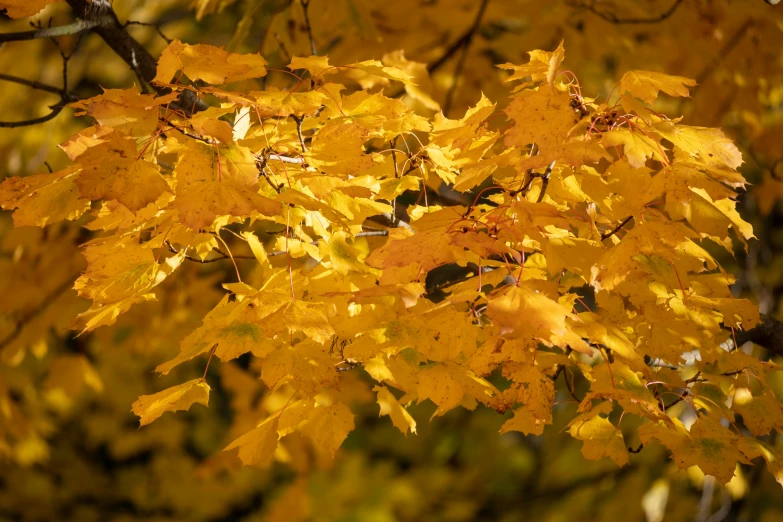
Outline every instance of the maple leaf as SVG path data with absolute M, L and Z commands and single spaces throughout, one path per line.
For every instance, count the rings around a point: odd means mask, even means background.
M 302 429 L 303 434 L 310 438 L 318 449 L 330 457 L 333 457 L 347 436 L 355 428 L 354 416 L 348 407 L 340 401 L 327 406 L 318 406 L 313 409 Z
M 273 460 L 274 453 L 278 445 L 278 417 L 274 416 L 265 420 L 256 427 L 238 438 L 229 444 L 223 451 L 229 451 L 238 447 L 238 455 L 244 465 L 250 465 L 264 467 L 270 465 Z
M 9 17 L 14 18 L 22 18 L 34 15 L 36 14 L 49 4 L 58 2 L 61 0 L 3 0 L 0 3 L 0 9 L 4 9 Z
M 372 390 L 377 392 L 377 400 L 380 407 L 380 412 L 378 416 L 389 415 L 394 425 L 406 436 L 409 430 L 415 434 L 416 432 L 416 422 L 404 407 L 400 405 L 398 401 L 387 387 L 383 386 L 375 386 Z
M 115 132 L 102 137 L 103 143 L 90 148 L 77 158 L 83 170 L 75 180 L 82 196 L 94 200 L 102 199 L 117 200 L 130 210 L 135 212 L 156 200 L 164 192 L 170 190 L 157 165 L 142 159 L 137 151 L 135 140 Z
M 168 411 L 189 410 L 192 405 L 196 403 L 208 406 L 210 388 L 202 379 L 198 378 L 167 389 L 155 394 L 141 396 L 133 403 L 132 412 L 140 417 L 140 426 L 144 426 L 159 418 L 162 414 Z
M 688 87 L 697 85 L 695 81 L 688 78 L 647 71 L 636 70 L 626 72 L 621 79 L 620 84 L 620 93 L 628 92 L 633 95 L 648 103 L 653 103 L 658 95 L 660 90 L 672 96 L 689 97 Z
M 688 433 L 678 420 L 674 420 L 673 424 L 665 425 L 659 422 L 646 424 L 639 428 L 639 435 L 644 445 L 654 438 L 670 449 L 677 466 L 684 469 L 694 465 L 699 466 L 705 474 L 711 475 L 724 484 L 729 482 L 734 475 L 737 462 L 744 463 L 749 462 L 738 448 L 739 437 L 735 435 L 716 421 L 701 416 L 693 425 Z
M 648 159 L 652 158 L 660 162 L 666 162 L 666 158 L 663 155 L 665 148 L 653 138 L 639 131 L 633 131 L 624 128 L 614 129 L 604 134 L 601 139 L 601 143 L 605 147 L 617 146 L 622 145 L 626 159 L 632 168 L 639 168 L 643 167 Z
M 165 106 L 177 99 L 177 93 L 172 93 L 157 97 L 151 94 L 142 94 L 135 88 L 128 89 L 105 89 L 103 94 L 75 102 L 69 105 L 76 110 L 75 116 L 89 115 L 98 122 L 99 126 L 91 128 L 94 139 L 103 139 L 109 128 L 128 136 L 139 137 L 152 135 L 159 124 L 159 107 Z M 78 134 L 83 142 L 88 136 L 85 130 Z M 80 154 L 71 152 L 69 156 L 72 160 Z M 69 147 L 65 146 L 61 147 L 68 152 Z
M 164 84 L 168 84 L 179 70 L 194 81 L 199 80 L 215 85 L 230 83 L 245 79 L 262 77 L 266 75 L 266 61 L 258 54 L 241 55 L 228 52 L 218 47 L 203 44 L 189 45 L 174 39 L 163 52 L 158 62 L 158 70 L 153 82 Z
M 610 457 L 619 467 L 628 464 L 628 454 L 621 431 L 617 428 L 606 418 L 600 415 L 610 413 L 612 408 L 610 403 L 602 403 L 598 407 L 575 418 L 569 425 L 569 433 L 575 438 L 583 441 L 582 454 L 589 460 L 599 460 L 605 457 Z
M 532 416 L 526 406 L 521 406 L 515 410 L 512 418 L 505 421 L 500 430 L 500 433 L 506 433 L 510 431 L 518 431 L 528 435 L 539 435 L 543 434 L 545 425 L 551 423 Z
M 569 328 L 566 319 L 573 317 L 568 308 L 537 291 L 526 286 L 514 286 L 505 291 L 503 295 L 490 301 L 487 308 L 487 313 L 495 325 L 499 326 L 501 332 L 511 337 L 530 337 L 537 338 L 546 343 L 568 345 L 577 350 L 590 353 L 590 349 L 584 341 Z
M 570 98 L 567 92 L 560 92 L 547 87 L 541 87 L 537 90 L 525 90 L 515 95 L 511 102 L 505 110 L 506 114 L 515 122 L 514 126 L 506 132 L 506 145 L 523 148 L 531 144 L 536 144 L 542 152 L 546 153 L 558 150 L 565 142 L 571 130 L 577 123 L 579 118 L 570 105 Z
M 273 216 L 283 212 L 279 203 L 259 194 L 258 172 L 255 167 L 255 160 L 248 149 L 240 146 L 211 146 L 191 140 L 177 149 L 180 156 L 174 171 L 177 182 L 173 206 L 178 210 L 180 220 L 184 225 L 196 230 L 209 227 L 218 216 L 229 215 L 240 217 L 248 217 L 255 211 L 265 215 Z
M 0 184 L 0 207 L 4 209 L 12 209 L 17 208 L 13 215 L 15 226 L 38 226 L 42 227 L 49 223 L 66 219 L 75 220 L 89 209 L 89 200 L 81 197 L 77 186 L 74 182 L 78 174 L 78 168 L 70 167 L 51 174 L 41 174 L 24 177 L 9 177 Z

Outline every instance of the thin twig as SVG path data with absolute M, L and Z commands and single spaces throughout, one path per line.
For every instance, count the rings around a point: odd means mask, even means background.
M 16 128 L 35 125 L 47 122 L 55 118 L 63 109 L 63 105 L 58 104 L 51 107 L 51 112 L 44 116 L 37 118 L 27 120 L 11 122 L 6 122 L 0 121 L 0 128 Z
M 156 31 L 159 36 L 165 41 L 170 44 L 173 40 L 165 35 L 162 31 L 159 24 L 149 23 L 137 21 L 125 21 L 124 27 L 131 25 L 135 25 L 149 27 L 153 27 Z
M 316 48 L 313 35 L 312 30 L 311 24 L 309 16 L 309 5 L 311 0 L 301 0 L 301 4 L 303 9 L 305 23 L 311 49 L 311 54 L 314 56 L 318 54 Z
M 301 118 L 294 115 L 291 115 L 292 118 L 296 123 L 298 137 L 303 153 L 308 151 L 305 145 L 302 132 L 302 126 L 304 119 L 303 115 Z
M 607 233 L 601 234 L 601 239 L 602 241 L 609 238 L 614 235 L 620 230 L 629 222 L 633 219 L 633 216 L 629 216 L 626 218 L 611 231 Z
M 294 164 L 304 164 L 304 158 L 300 157 L 294 157 L 284 156 L 276 154 L 268 154 L 268 159 L 280 161 L 285 163 Z
M 201 379 L 203 381 L 205 381 L 212 357 L 213 357 L 215 352 L 218 345 L 218 343 L 215 343 L 212 347 L 210 351 L 209 355 L 204 372 Z
M 221 261 L 228 259 L 251 259 L 253 260 L 258 259 L 253 255 L 235 255 L 231 256 L 218 249 L 214 251 L 219 257 L 205 259 L 195 258 L 186 254 L 183 259 L 202 264 L 206 264 Z M 389 234 L 388 230 L 372 230 L 354 234 L 354 238 L 362 237 L 385 236 Z M 267 252 L 267 257 L 274 257 L 287 254 L 288 252 L 284 250 Z M 166 245 L 171 252 L 175 254 L 179 254 L 181 250 L 177 250 L 169 241 L 165 241 Z M 311 245 L 317 245 L 320 240 L 315 240 L 307 243 Z
M 581 4 L 579 7 L 585 8 L 594 14 L 607 21 L 614 24 L 636 24 L 657 23 L 665 20 L 671 16 L 683 2 L 683 0 L 675 0 L 673 4 L 668 9 L 657 16 L 648 18 L 635 17 L 621 18 L 610 12 L 606 12 L 598 10 L 593 2 L 586 4 Z
M 461 48 L 470 44 L 479 27 L 489 0 L 482 0 L 482 3 L 471 27 L 456 41 L 446 50 L 442 56 L 432 63 L 427 65 L 427 71 L 431 74 L 441 67 Z
M 554 161 L 549 164 L 544 173 L 542 177 L 543 178 L 543 182 L 541 190 L 537 199 L 537 203 L 541 203 L 545 196 L 548 186 L 550 178 L 551 173 L 556 162 Z
M 38 305 L 26 313 L 16 321 L 12 330 L 0 343 L 0 352 L 20 335 L 26 325 L 44 311 L 60 297 L 63 293 L 72 288 L 74 281 L 79 274 L 65 280 L 42 299 Z
M 37 39 L 73 35 L 95 28 L 103 23 L 103 19 L 98 19 L 94 20 L 78 20 L 75 22 L 67 25 L 55 27 L 44 27 L 29 31 L 16 32 L 0 34 L 0 44 L 7 42 L 20 41 L 27 41 Z
M 51 93 L 61 95 L 63 94 L 63 89 L 50 85 L 39 82 L 16 77 L 11 75 L 0 73 L 0 80 L 19 84 L 27 86 L 33 89 Z M 67 92 L 70 100 L 76 101 L 79 98 Z

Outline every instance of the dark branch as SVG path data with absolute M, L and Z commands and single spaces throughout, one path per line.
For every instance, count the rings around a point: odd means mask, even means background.
M 93 31 L 102 38 L 107 45 L 137 73 L 144 82 L 151 84 L 157 73 L 157 60 L 137 41 L 128 33 L 126 26 L 119 21 L 109 2 L 99 2 L 84 0 L 66 0 L 76 16 L 86 21 L 100 21 L 99 25 L 94 27 Z M 206 106 L 191 90 L 185 90 L 180 95 L 179 108 L 188 113 L 192 112 L 193 107 L 205 108 Z M 167 92 L 164 88 L 158 92 Z
M 12 330 L 0 343 L 0 352 L 17 338 L 21 333 L 26 325 L 47 309 L 47 307 L 51 304 L 65 292 L 71 288 L 78 274 L 77 275 L 67 279 L 45 296 L 37 306 L 29 311 L 17 320 Z
M 545 196 L 548 186 L 550 178 L 551 173 L 555 164 L 553 160 L 547 168 L 542 177 L 543 178 L 543 182 L 541 190 L 537 199 L 537 203 L 542 202 Z
M 11 75 L 0 73 L 0 81 L 7 81 L 27 86 L 33 89 L 60 95 L 63 96 L 63 89 L 50 85 L 39 82 L 16 77 Z M 75 101 L 78 99 L 76 96 L 66 92 L 70 100 Z
M 582 4 L 579 6 L 585 8 L 594 14 L 607 21 L 614 24 L 638 24 L 657 23 L 665 20 L 671 16 L 683 2 L 683 0 L 675 0 L 673 4 L 668 9 L 657 16 L 646 18 L 637 17 L 621 18 L 610 12 L 600 11 L 593 2 L 586 4 Z
M 752 342 L 780 356 L 783 356 L 783 322 L 769 315 L 762 315 L 760 324 L 748 330 L 742 331 L 736 331 L 735 335 L 737 347 L 741 346 L 747 342 Z
M 431 74 L 444 65 L 458 50 L 464 46 L 468 46 L 472 40 L 479 27 L 489 0 L 482 0 L 478 13 L 471 27 L 457 40 L 449 47 L 447 49 L 441 57 L 427 66 L 427 71 Z
M 78 20 L 74 23 L 63 26 L 53 27 L 45 27 L 39 28 L 29 31 L 16 32 L 0 34 L 0 44 L 7 42 L 20 41 L 26 41 L 44 38 L 51 38 L 61 36 L 74 35 L 94 28 L 103 23 L 103 19 L 97 18 L 89 20 Z
M 629 216 L 626 218 L 612 230 L 608 232 L 601 235 L 601 239 L 602 241 L 609 238 L 614 235 L 633 219 L 633 216 Z
M 165 35 L 162 31 L 159 24 L 148 23 L 144 22 L 136 21 L 126 21 L 124 25 L 126 27 L 132 25 L 150 27 L 154 28 L 159 36 L 165 41 L 169 44 L 172 43 L 173 40 Z
M 27 120 L 12 122 L 6 122 L 0 121 L 0 128 L 16 128 L 35 125 L 47 122 L 53 119 L 62 111 L 64 105 L 58 104 L 51 107 L 51 112 L 44 116 L 37 118 Z
M 205 259 L 195 258 L 186 254 L 184 257 L 187 260 L 203 264 L 211 263 L 228 259 L 256 259 L 255 255 L 230 255 L 216 248 L 215 253 L 219 256 L 213 258 Z M 388 230 L 370 230 L 372 231 L 361 232 L 354 235 L 354 237 L 388 236 Z M 267 257 L 274 257 L 284 255 L 288 253 L 288 252 L 284 250 L 282 251 L 277 251 L 267 252 Z M 170 242 L 166 241 L 165 244 L 172 253 L 179 254 L 181 250 L 177 250 Z M 309 243 L 309 244 L 316 245 L 320 241 L 316 240 Z
M 311 50 L 311 54 L 315 56 L 318 54 L 316 48 L 312 32 L 312 28 L 309 16 L 309 5 L 311 0 L 301 0 L 301 4 L 303 9 L 305 23 L 310 45 Z
M 453 97 L 456 91 L 467 57 L 473 38 L 481 22 L 489 0 L 482 0 L 479 10 L 469 31 L 465 34 L 462 45 L 461 53 L 454 71 L 453 76 L 452 83 L 447 93 L 443 108 L 444 115 L 448 115 L 453 101 Z
M 300 117 L 293 115 L 291 116 L 296 123 L 298 137 L 303 153 L 308 151 L 305 145 L 303 136 L 302 131 L 302 125 L 304 120 L 304 116 Z

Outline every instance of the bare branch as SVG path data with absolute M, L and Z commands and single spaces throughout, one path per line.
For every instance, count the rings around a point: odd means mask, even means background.
M 584 3 L 579 4 L 578 6 L 586 9 L 603 19 L 614 24 L 638 24 L 657 23 L 665 20 L 671 16 L 683 2 L 683 0 L 675 0 L 673 4 L 668 9 L 657 16 L 646 18 L 636 17 L 622 18 L 617 16 L 613 13 L 599 10 L 596 6 L 594 2 Z
M 601 239 L 602 241 L 609 238 L 614 235 L 620 230 L 629 222 L 633 219 L 633 216 L 629 216 L 626 218 L 612 230 L 609 232 L 601 235 Z
M 58 104 L 51 107 L 51 112 L 44 116 L 37 118 L 27 120 L 12 122 L 6 122 L 0 121 L 0 128 L 16 128 L 35 125 L 47 122 L 55 118 L 62 110 L 64 106 L 60 104 Z
M 60 36 L 75 35 L 92 29 L 100 25 L 105 21 L 101 18 L 89 20 L 77 20 L 76 22 L 63 26 L 38 28 L 34 30 L 28 31 L 0 34 L 0 44 L 7 42 L 20 41 L 25 41 L 44 38 L 51 38 Z
M 66 0 L 76 16 L 84 20 L 100 21 L 93 29 L 116 54 L 121 58 L 147 83 L 151 84 L 157 73 L 157 60 L 137 41 L 129 34 L 125 26 L 118 19 L 109 2 L 99 2 L 84 0 Z M 205 109 L 206 105 L 195 93 L 189 90 L 182 90 L 178 105 L 186 113 L 192 112 L 194 107 L 200 109 Z M 168 92 L 168 89 L 158 89 L 159 92 Z
M 284 156 L 276 154 L 269 154 L 267 159 L 280 161 L 285 163 L 294 164 L 304 164 L 304 158 L 300 157 L 294 157 Z
M 471 27 L 457 40 L 449 47 L 447 49 L 442 56 L 432 63 L 427 65 L 427 70 L 430 74 L 434 72 L 444 65 L 459 49 L 470 44 L 479 27 L 489 0 L 482 0 L 478 13 Z
M 0 343 L 0 351 L 6 347 L 20 335 L 26 325 L 33 320 L 44 311 L 62 295 L 73 286 L 74 280 L 79 276 L 77 274 L 65 280 L 42 299 L 38 305 L 26 313 L 16 321 L 12 330 Z
M 219 256 L 213 258 L 205 259 L 195 258 L 186 254 L 184 257 L 187 260 L 203 264 L 211 263 L 232 258 L 228 254 L 216 248 L 215 253 Z M 388 236 L 388 230 L 370 230 L 372 231 L 361 232 L 354 235 L 354 237 Z M 288 254 L 288 252 L 284 250 L 282 251 L 275 251 L 267 252 L 267 257 L 274 257 Z M 238 255 L 234 254 L 232 259 L 256 259 L 255 255 Z M 177 250 L 168 240 L 164 243 L 172 253 L 179 254 L 181 250 Z M 317 245 L 320 240 L 310 241 L 310 245 Z
M 543 178 L 543 182 L 541 190 L 537 199 L 537 203 L 541 203 L 545 196 L 548 186 L 551 173 L 555 164 L 555 161 L 552 161 L 546 169 L 542 177 Z
M 298 138 L 303 152 L 308 152 L 304 142 L 302 131 L 302 126 L 304 119 L 303 115 L 301 118 L 294 115 L 291 115 L 295 122 L 296 122 Z
M 479 27 L 485 11 L 490 0 L 482 0 L 482 1 L 475 19 L 469 30 L 462 38 L 461 53 L 453 73 L 452 83 L 447 93 L 443 108 L 444 115 L 448 115 L 459 80 L 461 76 L 474 35 Z
M 6 81 L 27 86 L 33 89 L 60 95 L 63 95 L 63 89 L 36 81 L 29 80 L 6 74 L 0 73 L 0 81 Z M 70 100 L 76 101 L 78 98 L 74 95 L 67 93 Z
M 748 330 L 738 331 L 735 334 L 737 347 L 741 346 L 747 342 L 752 342 L 778 355 L 783 356 L 783 322 L 769 315 L 762 315 L 762 321 L 756 326 Z
M 136 21 L 125 21 L 124 27 L 132 25 L 150 27 L 154 28 L 159 36 L 165 41 L 169 44 L 172 43 L 173 40 L 165 35 L 162 31 L 159 24 L 148 23 L 144 22 Z
M 312 30 L 311 24 L 309 16 L 309 5 L 311 0 L 301 0 L 301 4 L 303 9 L 306 28 L 310 44 L 311 50 L 311 55 L 318 55 L 316 48 L 313 35 Z

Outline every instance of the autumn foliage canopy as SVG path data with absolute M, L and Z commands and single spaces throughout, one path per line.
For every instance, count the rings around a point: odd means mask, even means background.
M 563 429 L 580 442 L 585 460 L 608 458 L 621 468 L 650 445 L 664 445 L 678 468 L 696 467 L 722 484 L 730 482 L 738 466 L 760 457 L 783 485 L 783 456 L 765 436 L 783 428 L 781 403 L 767 382 L 779 367 L 735 348 L 736 336 L 760 323 L 758 306 L 730 293 L 735 277 L 716 260 L 716 249 L 746 248 L 754 229 L 738 214 L 736 198 L 746 189 L 740 150 L 719 128 L 686 125 L 653 109 L 658 97 L 687 98 L 695 80 L 648 70 L 622 70 L 610 98 L 585 91 L 569 66 L 567 40 L 552 50 L 530 50 L 524 63 L 504 63 L 509 100 L 479 96 L 467 111 L 449 119 L 430 93 L 427 67 L 398 51 L 352 63 L 336 63 L 322 55 L 291 56 L 285 68 L 272 68 L 262 54 L 230 52 L 220 47 L 172 40 L 162 52 L 150 85 L 107 89 L 95 97 L 68 101 L 68 108 L 92 122 L 59 146 L 71 163 L 58 171 L 6 178 L 0 185 L 0 206 L 12 212 L 14 227 L 46 227 L 73 220 L 82 226 L 80 249 L 85 261 L 72 288 L 91 305 L 64 318 L 76 339 L 89 335 L 122 336 L 117 320 L 152 301 L 168 302 L 176 285 L 203 285 L 209 309 L 198 323 L 178 323 L 179 353 L 169 358 L 157 355 L 156 374 L 191 376 L 125 403 L 138 418 L 142 430 L 177 411 L 210 407 L 211 368 L 240 360 L 265 388 L 264 410 L 239 406 L 224 451 L 245 465 L 264 467 L 297 459 L 296 452 L 314 452 L 318 461 L 329 462 L 355 427 L 353 405 L 359 380 L 368 380 L 379 412 L 412 442 L 418 426 L 408 408 L 431 400 L 436 418 L 456 409 L 488 408 L 506 416 L 499 431 L 548 436 L 554 409 L 570 404 Z M 90 362 L 79 354 L 61 358 L 61 375 L 91 383 Z M 0 454 L 12 455 L 23 436 L 13 431 L 13 414 L 0 422 Z M 22 337 L 2 347 L 3 360 L 21 362 L 32 347 Z M 30 16 L 42 6 L 10 1 L 1 3 L 12 17 Z M 580 394 L 574 388 L 575 375 L 587 382 Z

